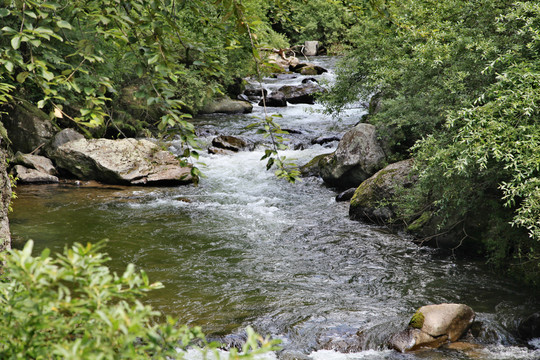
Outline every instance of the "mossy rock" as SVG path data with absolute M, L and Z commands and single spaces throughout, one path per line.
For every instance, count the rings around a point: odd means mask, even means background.
M 421 216 L 414 221 L 407 227 L 407 231 L 408 231 L 412 233 L 416 233 L 422 229 L 430 220 L 432 216 L 432 212 L 426 211 L 421 214 Z
M 388 223 L 394 216 L 394 212 L 391 205 L 391 201 L 397 189 L 401 187 L 409 187 L 414 180 L 409 175 L 412 168 L 412 160 L 410 159 L 389 165 L 372 176 L 360 184 L 356 190 L 350 202 L 349 214 L 352 220 L 361 220 L 383 224 Z
M 8 114 L 2 117 L 2 122 L 11 143 L 11 147 L 13 151 L 20 151 L 24 153 L 30 153 L 46 144 L 52 137 L 54 133 L 54 127 L 50 120 L 48 115 L 26 100 L 21 100 L 4 106 L 0 111 L 4 111 Z
M 320 175 L 320 171 L 319 164 L 322 159 L 329 157 L 331 153 L 327 154 L 321 154 L 316 156 L 306 164 L 300 167 L 300 171 L 302 176 L 305 177 L 314 176 L 318 176 Z
M 423 313 L 419 311 L 417 311 L 412 317 L 408 325 L 413 328 L 420 329 L 423 327 L 425 319 L 425 317 Z

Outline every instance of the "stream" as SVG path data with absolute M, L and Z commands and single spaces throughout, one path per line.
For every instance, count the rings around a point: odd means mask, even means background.
M 198 186 L 151 188 L 91 184 L 82 186 L 70 184 L 19 186 L 10 219 L 14 247 L 21 248 L 28 239 L 34 239 L 36 254 L 46 247 L 58 252 L 67 244 L 109 239 L 105 248 L 112 259 L 110 267 L 120 273 L 129 262 L 146 271 L 152 281 L 161 281 L 166 287 L 151 293 L 146 301 L 165 314 L 178 318 L 179 322 L 202 327 L 209 337 L 233 344 L 242 339 L 242 329 L 249 325 L 262 334 L 281 339 L 283 350 L 269 358 L 290 359 L 430 359 L 498 359 L 540 359 L 540 339 L 523 345 L 515 336 L 520 319 L 540 310 L 539 295 L 507 278 L 496 274 L 482 261 L 458 259 L 430 248 L 416 246 L 406 236 L 392 233 L 384 228 L 348 220 L 348 203 L 335 203 L 336 191 L 325 186 L 320 178 L 310 177 L 294 185 L 275 178 L 272 171 L 265 171 L 264 146 L 259 146 L 253 151 L 244 151 L 231 155 L 202 154 L 199 167 L 205 175 Z M 423 305 L 442 302 L 465 303 L 476 311 L 475 335 L 480 347 L 467 351 L 444 349 L 401 354 L 388 349 L 385 344 L 391 335 L 404 327 L 417 308 Z M 341 135 L 358 121 L 364 110 L 359 106 L 349 108 L 338 120 L 323 114 L 321 105 L 291 105 L 285 108 L 269 108 L 270 114 L 282 114 L 276 120 L 283 128 L 292 129 L 290 149 L 281 153 L 299 164 L 304 164 L 319 154 L 332 152 L 338 144 L 312 145 L 311 140 L 320 136 Z M 204 149 L 216 134 L 237 135 L 259 143 L 262 139 L 246 126 L 264 116 L 262 108 L 255 104 L 253 114 L 231 115 L 209 115 L 194 119 Z M 264 79 L 264 86 L 271 90 L 286 84 L 299 84 L 304 76 Z M 335 59 L 321 57 L 310 60 L 327 68 L 333 68 Z M 331 72 L 317 77 L 331 82 L 334 76 Z

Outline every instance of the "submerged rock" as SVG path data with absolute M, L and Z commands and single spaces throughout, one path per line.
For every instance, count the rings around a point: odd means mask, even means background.
M 191 167 L 181 167 L 177 158 L 171 153 L 162 149 L 157 145 L 147 140 L 125 139 L 118 140 L 98 139 L 87 140 L 82 139 L 68 142 L 58 147 L 54 153 L 54 159 L 58 167 L 68 172 L 80 180 L 97 180 L 105 183 L 114 184 L 137 185 L 176 185 L 190 183 L 194 181 L 191 175 Z
M 390 346 L 395 349 L 401 352 L 412 351 L 425 347 L 430 348 L 436 348 L 448 342 L 455 342 L 464 335 L 474 321 L 475 315 L 474 311 L 468 306 L 463 304 L 439 304 L 437 305 L 429 305 L 421 307 L 412 318 L 409 324 L 408 328 L 394 335 L 390 340 Z
M 391 205 L 381 205 L 382 201 L 391 199 L 394 195 L 397 188 L 402 187 L 411 187 L 414 181 L 410 176 L 410 172 L 413 164 L 413 159 L 408 159 L 389 165 L 366 180 L 356 189 L 350 203 L 349 213 L 350 219 L 368 221 L 380 224 L 389 221 L 394 215 L 394 211 Z
M 378 143 L 376 130 L 374 126 L 369 124 L 360 123 L 346 133 L 340 141 L 337 149 L 332 155 L 321 160 L 319 164 L 322 178 L 328 184 L 340 188 L 348 188 L 357 186 L 381 169 L 386 159 L 385 153 L 382 148 Z

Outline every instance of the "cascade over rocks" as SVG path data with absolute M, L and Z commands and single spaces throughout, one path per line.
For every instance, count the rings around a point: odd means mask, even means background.
M 347 132 L 340 141 L 337 150 L 330 156 L 323 158 L 319 163 L 321 176 L 327 184 L 340 188 L 348 188 L 357 186 L 381 169 L 386 159 L 385 153 L 378 142 L 375 126 L 370 124 L 360 123 Z
M 101 139 L 80 139 L 65 143 L 57 148 L 53 155 L 57 167 L 66 171 L 81 180 L 97 180 L 105 183 L 114 184 L 139 185 L 175 185 L 191 183 L 193 179 L 190 173 L 190 167 L 182 167 L 174 155 L 148 140 L 124 139 L 117 140 Z
M 430 348 L 436 348 L 448 342 L 454 342 L 461 338 L 470 327 L 475 318 L 475 313 L 469 306 L 462 304 L 443 304 L 424 306 L 417 310 L 410 322 L 408 328 L 392 336 L 390 340 L 390 346 L 395 349 L 401 352 L 412 351 L 425 347 Z
M 400 187 L 411 187 L 415 181 L 409 177 L 413 164 L 413 159 L 408 159 L 387 166 L 362 183 L 355 191 L 350 203 L 349 213 L 350 219 L 368 221 L 380 224 L 384 223 L 391 219 L 395 214 L 390 205 L 385 206 L 381 206 L 381 201 L 391 199 L 395 193 L 395 190 Z
M 7 132 L 11 143 L 11 149 L 15 151 L 20 151 L 24 153 L 30 153 L 44 145 L 53 137 L 54 131 L 54 127 L 50 121 L 48 115 L 26 100 L 7 105 L 3 110 L 7 112 L 7 115 L 2 116 L 2 121 Z

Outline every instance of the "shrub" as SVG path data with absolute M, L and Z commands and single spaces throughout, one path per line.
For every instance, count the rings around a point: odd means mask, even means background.
M 111 272 L 104 264 L 110 258 L 99 252 L 102 246 L 76 244 L 57 255 L 56 259 L 49 257 L 49 249 L 44 250 L 39 257 L 32 257 L 33 242 L 29 241 L 22 250 L 12 250 L 2 256 L 5 264 L 0 281 L 0 306 L 2 313 L 0 320 L 0 359 L 173 359 L 182 357 L 187 346 L 202 345 L 204 352 L 215 350 L 219 344 L 208 344 L 199 328 L 177 327 L 170 316 L 162 325 L 154 321 L 161 314 L 140 301 L 141 296 L 153 289 L 161 287 L 160 283 L 150 284 L 145 272 L 136 272 L 134 265 L 130 264 L 121 276 Z M 249 337 L 242 355 L 233 349 L 231 353 L 232 358 L 249 358 L 253 355 L 275 349 L 275 342 L 261 338 L 248 328 Z

